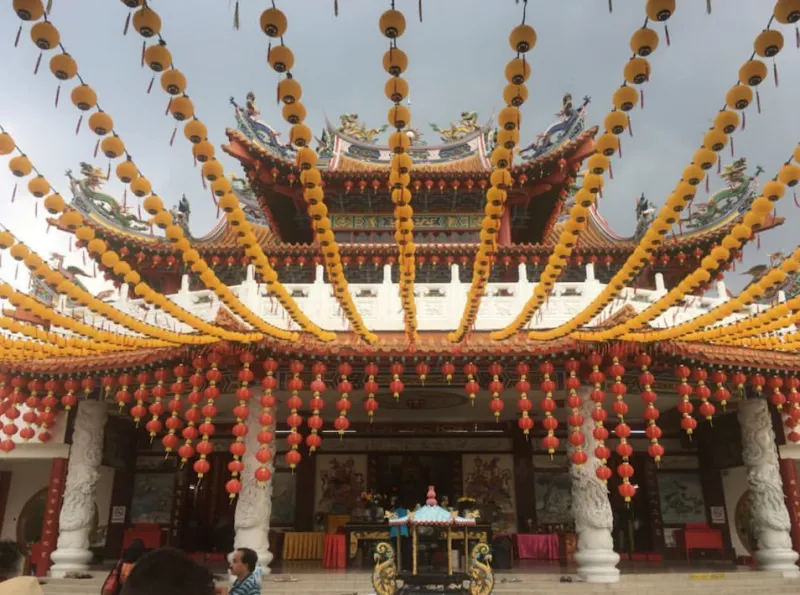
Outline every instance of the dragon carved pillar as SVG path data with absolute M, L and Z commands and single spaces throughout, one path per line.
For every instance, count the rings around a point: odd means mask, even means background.
M 742 434 L 743 460 L 747 470 L 749 489 L 752 528 L 756 537 L 758 549 L 755 555 L 763 570 L 781 572 L 787 577 L 800 577 L 800 572 L 795 564 L 799 554 L 792 549 L 790 518 L 786 507 L 771 416 L 766 401 L 761 399 L 743 400 L 739 404 L 738 417 Z
M 259 422 L 260 407 L 251 407 L 247 422 L 249 429 L 245 442 L 246 446 L 245 456 L 243 457 L 244 469 L 241 476 L 242 489 L 238 497 L 235 514 L 235 535 L 234 548 L 246 547 L 254 550 L 258 555 L 259 562 L 265 574 L 271 573 L 269 566 L 274 557 L 269 548 L 269 532 L 272 501 L 272 479 L 266 482 L 264 486 L 260 486 L 254 475 L 260 464 L 255 455 L 260 446 L 257 440 L 257 435 L 262 429 Z M 267 467 L 274 474 L 274 466 L 272 460 Z M 275 450 L 273 441 L 270 446 L 274 458 Z M 274 432 L 274 426 L 269 429 Z
M 54 564 L 50 570 L 52 577 L 62 577 L 69 572 L 86 572 L 93 556 L 90 550 L 90 532 L 95 511 L 96 486 L 98 481 L 98 469 L 102 460 L 103 450 L 104 428 L 107 418 L 107 406 L 105 402 L 82 400 L 77 408 L 64 493 L 59 519 L 59 533 L 56 550 L 52 553 L 51 558 Z
M 597 477 L 595 472 L 600 463 L 593 454 L 596 444 L 593 434 L 594 425 L 591 416 L 595 404 L 587 397 L 592 389 L 583 386 L 579 391 L 583 403 L 581 411 L 585 419 L 582 429 L 585 436 L 584 451 L 588 457 L 587 462 L 580 467 L 570 463 L 570 472 L 572 479 L 572 497 L 578 543 L 575 559 L 578 564 L 577 573 L 582 580 L 593 583 L 611 583 L 618 582 L 620 573 L 616 566 L 620 559 L 618 554 L 614 552 L 612 535 L 613 517 L 606 485 Z

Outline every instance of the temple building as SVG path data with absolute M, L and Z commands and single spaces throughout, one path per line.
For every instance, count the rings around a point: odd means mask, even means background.
M 299 82 L 282 77 L 276 93 L 289 127 L 286 137 L 263 119 L 254 95 L 232 100 L 227 143 L 218 148 L 241 167 L 226 173 L 145 3 L 124 3 L 133 8 L 133 28 L 147 40 L 141 62 L 159 75 L 211 198 L 183 196 L 172 209 L 149 183 L 80 82 L 70 96 L 105 155 L 116 160 L 114 173 L 80 162 L 80 171 L 68 173 L 69 195 L 58 196 L 41 177 L 26 154 L 0 129 L 0 153 L 48 212 L 47 223 L 86 258 L 82 270 L 46 259 L 5 229 L 0 230 L 0 250 L 31 272 L 29 290 L 0 281 L 0 537 L 26 546 L 31 572 L 52 578 L 74 577 L 116 560 L 135 538 L 150 548 L 172 545 L 221 570 L 229 553 L 242 546 L 256 551 L 265 573 L 303 568 L 374 569 L 375 591 L 392 595 L 395 568 L 442 565 L 473 578 L 482 571 L 524 568 L 537 559 L 587 582 L 617 583 L 622 573 L 682 564 L 691 570 L 748 566 L 775 573 L 776 580 L 800 578 L 800 248 L 742 272 L 742 249 L 785 223 L 773 206 L 800 181 L 800 145 L 768 180 L 763 169 L 726 153 L 760 72 L 741 74 L 702 145 L 661 208 L 647 196 L 629 197 L 637 228 L 629 237 L 617 233 L 602 215 L 603 182 L 649 74 L 648 56 L 659 37 L 636 31 L 633 57 L 602 126 L 592 124 L 589 99 L 565 94 L 554 124 L 526 142 L 518 138 L 529 67 L 520 57 L 536 43 L 523 19 L 509 41 L 517 53 L 507 68 L 506 107 L 488 118 L 464 111 L 447 126 L 412 127 L 396 39 L 405 25 L 391 9 L 381 17 L 391 125 L 371 129 L 355 112 L 326 122 L 317 135 L 305 125 Z M 269 65 L 283 75 L 295 59 L 283 44 L 285 15 L 265 10 L 259 28 L 281 45 L 270 46 Z M 215 200 L 220 221 L 202 237 L 192 235 L 192 204 Z M 646 2 L 651 21 L 667 21 L 675 2 Z M 726 287 L 725 273 L 741 272 L 753 278 L 737 296 Z M 81 278 L 91 269 L 109 288 L 100 295 L 89 291 Z M 71 56 L 50 66 L 60 81 L 68 78 Z M 128 186 L 123 196 L 112 196 L 107 183 L 113 174 Z M 451 551 L 417 546 L 417 531 Z M 28 4 L 14 0 L 22 21 L 35 20 Z M 489 593 L 494 583 L 484 576 L 472 592 Z M 411 530 L 413 559 L 400 541 Z M 703 193 L 717 174 L 722 188 Z

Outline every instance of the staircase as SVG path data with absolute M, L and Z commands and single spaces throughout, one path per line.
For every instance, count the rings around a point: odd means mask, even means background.
M 521 571 L 496 573 L 495 595 L 543 595 L 553 593 L 567 595 L 595 595 L 617 593 L 628 595 L 643 593 L 662 595 L 697 595 L 715 592 L 721 594 L 750 595 L 759 592 L 771 595 L 796 594 L 800 586 L 800 580 L 784 579 L 780 574 L 756 571 L 742 570 L 733 572 L 708 573 L 690 573 L 680 572 L 624 574 L 620 583 L 608 585 L 574 583 L 559 583 L 560 574 L 552 572 L 529 572 Z M 294 574 L 278 574 L 265 576 L 262 589 L 263 594 L 368 595 L 373 593 L 370 574 L 366 572 L 319 571 Z M 99 594 L 106 574 L 98 575 L 91 579 L 47 579 L 43 587 L 45 595 L 86 595 Z

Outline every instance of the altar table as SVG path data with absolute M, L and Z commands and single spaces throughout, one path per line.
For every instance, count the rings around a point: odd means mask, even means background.
M 324 549 L 324 540 L 325 534 L 321 532 L 286 532 L 284 536 L 282 560 L 319 560 L 323 559 Z
M 558 534 L 516 534 L 516 540 L 519 559 L 560 560 L 559 538 Z

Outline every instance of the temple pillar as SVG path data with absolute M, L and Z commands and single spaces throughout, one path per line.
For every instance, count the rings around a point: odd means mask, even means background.
M 797 472 L 794 459 L 780 459 L 779 463 L 787 508 L 790 517 L 792 545 L 795 551 L 800 553 L 800 487 L 798 484 Z
M 54 564 L 50 570 L 51 576 L 60 578 L 69 572 L 86 572 L 93 556 L 90 550 L 89 536 L 95 511 L 96 486 L 98 479 L 98 469 L 102 461 L 104 429 L 107 418 L 107 404 L 102 401 L 82 400 L 78 406 L 76 414 L 63 499 L 59 520 L 59 532 L 56 549 L 50 556 Z
M 272 479 L 267 482 L 261 487 L 255 477 L 255 472 L 260 465 L 255 456 L 260 446 L 257 440 L 257 434 L 263 429 L 258 421 L 261 410 L 259 406 L 251 406 L 247 422 L 248 433 L 245 439 L 246 450 L 243 458 L 244 468 L 241 477 L 242 489 L 237 499 L 234 524 L 235 528 L 234 548 L 246 547 L 256 551 L 259 562 L 265 574 L 271 573 L 269 566 L 274 558 L 269 549 L 269 536 L 272 490 Z M 274 464 L 271 460 L 267 468 L 274 474 Z M 273 456 L 275 456 L 274 440 L 270 446 Z M 274 425 L 269 429 L 274 432 Z
M 738 418 L 742 434 L 743 461 L 747 469 L 752 527 L 756 537 L 758 549 L 755 556 L 763 570 L 782 572 L 785 577 L 800 577 L 800 572 L 795 564 L 799 556 L 792 548 L 791 523 L 785 502 L 772 421 L 766 400 L 761 399 L 739 401 Z
M 584 450 L 589 460 L 580 467 L 570 463 L 570 472 L 572 479 L 572 504 L 578 541 L 575 559 L 578 565 L 577 574 L 583 581 L 591 583 L 610 583 L 619 582 L 620 573 L 616 566 L 621 558 L 613 549 L 613 516 L 608 495 L 607 486 L 595 475 L 600 462 L 593 454 L 597 444 L 593 435 L 594 423 L 590 415 L 596 406 L 589 398 L 591 387 L 583 387 L 578 390 L 583 402 L 581 412 L 585 419 L 582 428 L 585 439 Z M 574 449 L 570 444 L 569 449 L 570 455 Z

